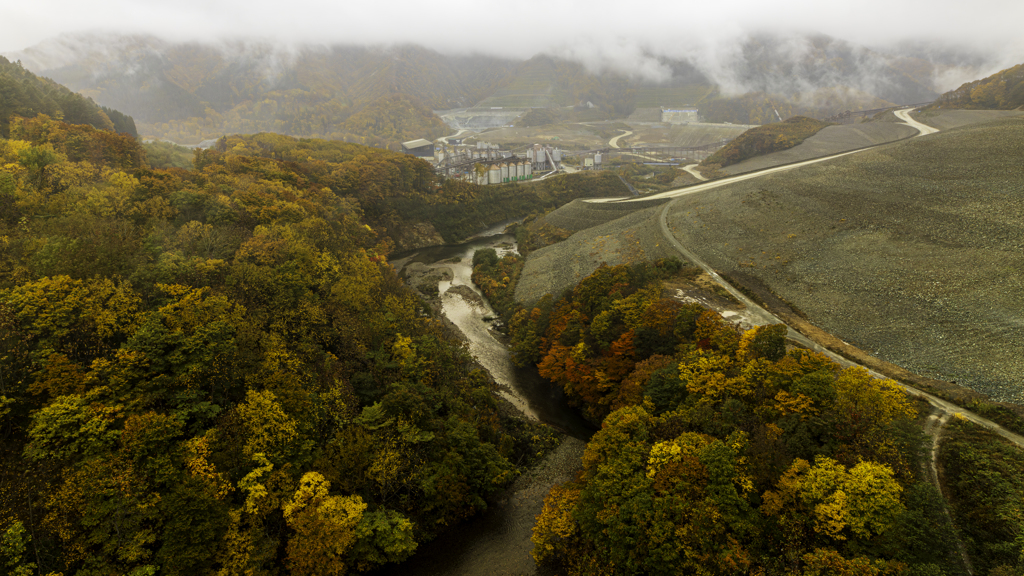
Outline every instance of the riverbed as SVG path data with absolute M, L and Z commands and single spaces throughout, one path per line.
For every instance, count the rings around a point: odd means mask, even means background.
M 547 424 L 563 433 L 563 441 L 537 465 L 527 471 L 483 514 L 422 546 L 415 556 L 400 565 L 383 568 L 379 574 L 426 575 L 531 575 L 539 573 L 530 553 L 532 528 L 551 486 L 571 480 L 579 469 L 585 443 L 594 429 L 569 407 L 561 391 L 553 389 L 537 375 L 535 368 L 519 369 L 513 364 L 503 336 L 497 328 L 494 319 L 497 315 L 471 280 L 473 254 L 479 249 L 494 248 L 500 256 L 517 250 L 514 236 L 503 234 L 500 228 L 489 231 L 466 243 L 453 246 L 438 246 L 395 255 L 390 262 L 411 285 L 435 300 L 446 319 L 459 330 L 467 341 L 470 354 L 489 372 L 497 384 L 498 394 L 525 418 Z M 436 298 L 431 292 L 435 282 L 437 286 Z

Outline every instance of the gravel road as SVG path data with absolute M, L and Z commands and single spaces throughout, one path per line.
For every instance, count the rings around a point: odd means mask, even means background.
M 958 383 L 1004 401 L 1024 403 L 1024 277 L 1024 163 L 1024 118 L 1011 118 L 940 134 L 722 188 L 675 201 L 668 220 L 676 237 L 719 271 L 735 277 L 751 277 L 803 311 L 817 326 L 879 357 L 924 376 Z
M 775 153 L 754 158 L 723 168 L 722 172 L 731 175 L 735 175 L 791 163 L 895 141 L 915 136 L 918 131 L 904 124 L 885 122 L 828 126 L 795 147 Z
M 1024 209 L 1024 117 L 973 113 L 976 121 L 1005 116 L 993 123 L 962 125 L 973 114 L 960 111 L 916 118 L 935 125 L 948 113 L 962 128 L 680 198 L 673 205 L 668 221 L 675 237 L 722 273 L 767 287 L 803 311 L 815 325 L 885 360 L 924 376 L 957 383 L 990 395 L 1000 401 L 1024 402 Z M 647 208 L 578 232 L 566 241 L 530 254 L 516 297 L 530 303 L 549 291 L 557 295 L 605 262 L 611 264 L 671 256 L 658 232 L 657 208 Z M 577 205 L 554 217 L 570 222 L 576 209 L 580 227 L 594 215 Z

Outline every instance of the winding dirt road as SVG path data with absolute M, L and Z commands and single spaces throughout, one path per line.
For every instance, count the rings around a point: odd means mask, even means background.
M 939 132 L 939 130 L 933 127 L 926 125 L 915 120 L 909 114 L 915 110 L 911 109 L 904 109 L 895 111 L 894 114 L 907 125 L 918 130 L 919 132 L 918 136 L 922 136 Z
M 445 144 L 448 144 L 448 138 L 456 138 L 461 135 L 470 131 L 466 129 L 459 129 L 457 133 L 439 138 L 436 140 Z
M 624 133 L 609 139 L 609 147 L 618 149 L 619 148 L 618 144 L 618 140 L 622 138 L 633 134 L 633 131 L 623 130 L 619 129 Z
M 707 272 L 715 281 L 746 306 L 747 310 L 745 314 L 755 324 L 785 323 L 780 319 L 754 302 L 726 281 L 694 253 L 681 244 L 669 229 L 667 217 L 674 199 L 683 196 L 694 194 L 738 182 L 761 177 L 876 148 L 872 146 L 850 151 L 731 177 L 635 199 L 587 199 L 592 203 L 614 202 L 618 203 L 633 202 L 647 202 L 658 199 L 669 199 L 660 212 L 659 223 L 664 240 L 684 257 Z M 946 418 L 953 415 L 959 416 L 999 435 L 1017 446 L 1024 448 L 1024 437 L 1014 433 L 989 420 L 962 407 L 919 389 L 900 383 L 909 395 L 925 400 Z M 842 366 L 863 366 L 830 350 L 789 326 L 788 337 L 799 344 L 827 355 Z M 918 132 L 918 137 L 935 133 L 939 130 L 916 121 L 909 116 L 911 110 L 900 110 L 895 112 L 897 117 Z M 879 378 L 889 377 L 868 368 L 872 376 Z
M 638 198 L 606 198 L 588 199 L 583 201 L 592 203 L 621 202 L 644 202 L 653 200 L 683 196 L 705 191 L 731 184 L 790 170 L 833 159 L 874 149 L 891 143 L 885 143 L 798 162 L 734 176 L 663 192 Z M 918 130 L 918 137 L 939 132 L 939 130 L 916 121 L 909 115 L 912 109 L 894 111 L 897 117 L 910 127 Z M 688 172 L 693 173 L 690 169 L 692 165 L 683 168 Z M 613 140 L 625 135 L 623 134 Z
M 697 164 L 691 164 L 683 167 L 682 169 L 696 178 L 701 181 L 707 181 L 708 179 L 702 175 L 696 170 Z

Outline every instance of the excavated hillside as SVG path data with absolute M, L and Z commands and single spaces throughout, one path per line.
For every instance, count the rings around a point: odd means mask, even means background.
M 934 135 L 906 140 L 872 150 L 675 199 L 668 206 L 668 225 L 677 239 L 714 268 L 770 300 L 771 293 L 787 301 L 820 328 L 880 358 L 923 376 L 956 383 L 990 395 L 994 400 L 1024 403 L 1024 276 L 1024 153 L 1024 115 L 997 115 L 956 111 L 920 119 L 937 126 L 961 125 Z M 598 206 L 577 201 L 547 215 L 548 223 L 577 232 L 566 241 L 530 254 L 516 294 L 519 301 L 532 302 L 548 291 L 557 294 L 604 262 L 611 264 L 668 256 L 658 219 L 665 206 Z M 784 163 L 767 158 L 767 165 Z
M 959 383 L 1003 401 L 1024 402 L 1024 276 L 1024 142 L 1024 118 L 1016 117 L 957 129 L 751 181 L 676 200 L 670 205 L 669 224 L 678 239 L 719 271 L 751 287 L 770 290 L 805 313 L 819 327 L 879 357 L 924 376 Z
M 909 138 L 917 134 L 916 130 L 904 124 L 884 122 L 831 126 L 826 127 L 797 146 L 783 151 L 756 157 L 723 168 L 722 171 L 730 176 L 853 150 Z

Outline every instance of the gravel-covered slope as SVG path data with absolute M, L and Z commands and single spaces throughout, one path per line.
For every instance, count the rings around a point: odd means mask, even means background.
M 913 113 L 912 116 L 918 121 L 942 130 L 948 130 L 964 126 L 994 121 L 1005 118 L 1024 115 L 1024 111 L 1004 110 L 927 110 Z
M 628 214 L 647 207 L 664 204 L 668 199 L 659 199 L 646 202 L 642 201 L 620 202 L 589 202 L 585 200 L 575 200 L 545 215 L 542 221 L 553 226 L 574 232 L 594 227 L 620 218 Z
M 656 206 L 634 212 L 622 212 L 623 217 L 575 233 L 566 240 L 531 253 L 526 263 L 515 293 L 516 300 L 531 304 L 547 293 L 557 297 L 565 290 L 571 288 L 595 270 L 603 263 L 610 266 L 650 261 L 678 254 L 666 245 L 657 220 L 661 207 Z M 563 214 L 564 218 L 569 219 L 569 214 Z
M 798 145 L 790 149 L 754 158 L 723 168 L 722 172 L 730 175 L 734 175 L 839 153 L 908 138 L 917 134 L 917 130 L 900 123 L 878 122 L 858 124 L 828 126 Z
M 679 240 L 720 271 L 753 284 L 762 283 L 806 313 L 812 323 L 872 353 L 924 376 L 953 381 L 1005 401 L 1024 402 L 1024 164 L 1024 118 L 1008 118 L 993 123 L 970 126 L 679 199 L 671 203 L 669 224 Z

